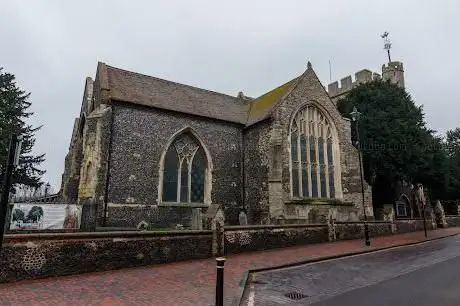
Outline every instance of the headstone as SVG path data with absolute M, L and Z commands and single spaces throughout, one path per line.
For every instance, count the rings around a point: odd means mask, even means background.
M 217 204 L 212 204 L 208 209 L 204 217 L 205 224 L 206 228 L 212 230 L 213 234 L 212 251 L 213 256 L 220 256 L 224 254 L 224 233 L 225 215 L 221 205 Z
M 444 228 L 447 227 L 447 223 L 445 215 L 444 210 L 439 200 L 437 200 L 434 209 L 436 217 L 437 224 L 441 226 L 440 227 Z
M 396 225 L 395 212 L 393 204 L 384 204 L 383 213 L 383 217 L 384 221 L 389 222 L 390 222 L 391 229 L 391 233 L 396 233 L 397 229 Z
M 248 224 L 247 217 L 246 213 L 242 210 L 241 210 L 239 214 L 239 224 L 242 225 L 246 225 Z
M 422 218 L 423 216 L 423 210 L 425 206 L 426 202 L 422 184 L 417 184 L 413 190 L 415 202 L 419 217 Z
M 175 229 L 178 230 L 183 230 L 184 228 L 185 227 L 181 224 L 176 224 L 176 225 Z
M 192 210 L 192 229 L 195 230 L 202 230 L 203 228 L 202 213 L 201 208 L 196 208 Z
M 427 205 L 426 210 L 426 214 L 427 218 L 430 223 L 432 231 L 433 230 L 435 230 L 437 228 L 436 217 L 432 206 Z

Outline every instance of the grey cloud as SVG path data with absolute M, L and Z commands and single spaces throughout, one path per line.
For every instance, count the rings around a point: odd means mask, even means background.
M 123 68 L 234 95 L 242 89 L 248 96 L 257 96 L 303 72 L 309 59 L 325 86 L 329 81 L 329 60 L 332 64 L 332 79 L 335 80 L 364 68 L 378 71 L 386 59 L 379 33 L 389 30 L 393 43 L 392 58 L 404 61 L 407 86 L 417 103 L 424 105 L 428 123 L 434 129 L 442 132 L 460 125 L 456 114 L 460 109 L 456 102 L 457 70 L 456 54 L 460 44 L 456 39 L 459 22 L 460 2 L 454 0 L 438 1 L 261 1 L 61 1 L 23 1 L 0 2 L 0 66 L 15 74 L 21 87 L 32 93 L 31 99 L 35 115 L 32 121 L 35 125 L 45 124 L 37 136 L 36 152 L 46 153 L 47 160 L 44 166 L 48 172 L 44 178 L 58 188 L 74 118 L 79 112 L 85 76 L 94 76 L 97 60 Z

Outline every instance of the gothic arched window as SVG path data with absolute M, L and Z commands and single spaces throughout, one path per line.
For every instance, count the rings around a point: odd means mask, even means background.
M 319 109 L 311 105 L 309 105 L 298 112 L 295 117 L 290 130 L 290 153 L 292 174 L 291 175 L 291 188 L 293 197 L 302 198 L 310 197 L 335 198 L 338 182 L 336 173 L 338 165 L 338 154 L 335 153 L 335 148 L 338 144 L 336 139 L 333 127 Z
M 205 176 L 207 164 L 205 152 L 193 135 L 186 133 L 179 136 L 169 147 L 164 158 L 163 171 L 163 181 L 162 202 L 189 203 L 204 203 L 205 183 Z

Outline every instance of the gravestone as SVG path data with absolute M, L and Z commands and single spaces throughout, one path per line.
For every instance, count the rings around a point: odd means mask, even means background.
M 242 210 L 241 212 L 240 210 L 239 217 L 239 224 L 242 225 L 246 225 L 248 224 L 247 217 L 246 213 Z
M 213 233 L 212 251 L 213 256 L 222 256 L 224 253 L 224 233 L 225 215 L 222 206 L 218 204 L 212 204 L 208 209 L 204 217 L 204 222 L 206 230 L 212 230 Z
M 395 212 L 393 204 L 384 204 L 383 209 L 383 220 L 387 222 L 390 222 L 391 232 L 392 233 L 396 233 L 397 229 L 395 221 L 396 221 L 395 216 Z
M 447 223 L 445 215 L 444 210 L 439 200 L 437 200 L 435 205 L 434 210 L 436 217 L 437 224 L 442 228 L 443 228 L 447 227 Z
M 196 208 L 192 210 L 192 229 L 195 230 L 202 230 L 203 228 L 202 213 L 201 208 Z

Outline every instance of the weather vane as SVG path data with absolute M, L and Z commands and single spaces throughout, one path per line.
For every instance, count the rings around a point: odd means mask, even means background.
M 390 51 L 391 47 L 391 43 L 389 37 L 388 39 L 389 33 L 385 31 L 381 36 L 384 40 L 384 49 L 387 50 L 389 62 L 391 62 Z

